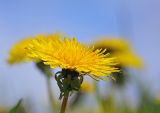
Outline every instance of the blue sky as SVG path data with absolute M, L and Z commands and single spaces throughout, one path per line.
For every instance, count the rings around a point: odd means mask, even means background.
M 0 101 L 8 104 L 7 100 L 11 100 L 12 105 L 20 96 L 26 96 L 33 92 L 32 96 L 36 101 L 34 102 L 45 101 L 47 98 L 45 92 L 46 88 L 45 83 L 43 76 L 39 76 L 40 73 L 34 69 L 34 63 L 17 65 L 13 67 L 6 64 L 5 60 L 8 54 L 8 51 L 12 44 L 22 38 L 35 35 L 39 33 L 53 33 L 57 31 L 61 32 L 71 37 L 76 37 L 80 41 L 86 43 L 98 37 L 105 36 L 115 36 L 124 37 L 130 41 L 136 53 L 140 55 L 144 60 L 146 65 L 146 69 L 141 72 L 140 78 L 144 78 L 144 81 L 151 83 L 152 90 L 155 92 L 160 93 L 159 84 L 160 77 L 158 76 L 160 72 L 159 69 L 160 65 L 160 61 L 159 59 L 160 53 L 158 50 L 160 47 L 160 37 L 159 39 L 160 33 L 159 31 L 160 27 L 160 13 L 159 15 L 160 6 L 159 8 L 160 2 L 157 0 L 114 0 L 82 0 L 78 1 L 74 0 L 23 0 L 0 0 L 0 43 L 1 47 L 0 54 L 0 67 L 1 71 L 0 78 L 0 88 L 3 88 L 3 93 L 0 92 L 0 96 Z M 38 100 L 41 96 L 45 96 L 42 100 Z M 37 91 L 40 94 L 37 98 Z M 1 97 L 6 95 L 6 98 L 1 98 Z

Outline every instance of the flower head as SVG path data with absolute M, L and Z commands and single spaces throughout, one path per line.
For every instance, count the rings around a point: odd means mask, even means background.
M 36 39 L 32 41 L 32 42 L 29 47 L 30 54 L 29 56 L 33 58 L 38 58 L 42 60 L 45 64 L 49 65 L 53 68 L 60 67 L 63 69 L 72 70 L 76 71 L 81 74 L 84 74 L 93 75 L 97 77 L 103 76 L 107 76 L 109 74 L 113 72 L 117 72 L 118 70 L 112 66 L 116 64 L 115 62 L 115 58 L 111 57 L 109 57 L 109 54 L 102 54 L 106 51 L 104 50 L 98 49 L 94 51 L 93 52 L 93 48 L 90 48 L 85 45 L 81 44 L 82 43 L 77 42 L 75 38 L 67 39 L 69 38 L 63 38 L 65 39 L 61 39 L 54 41 L 49 41 L 46 43 L 45 39 L 40 40 L 42 41 Z
M 53 41 L 57 39 L 58 38 L 60 38 L 60 34 L 58 33 L 51 35 L 38 35 L 34 37 L 28 37 L 21 40 L 14 45 L 13 46 L 10 50 L 9 54 L 9 58 L 7 59 L 9 64 L 13 64 L 27 61 L 32 61 L 34 60 L 35 61 L 39 59 L 28 57 L 28 49 L 26 49 L 32 42 L 33 44 L 32 40 L 36 39 L 38 40 L 42 40 L 43 38 L 43 41 L 46 41 L 42 43 L 46 43 L 50 41 L 50 40 L 54 40 Z
M 94 84 L 90 83 L 92 82 L 84 81 L 81 86 L 81 89 L 79 89 L 83 92 L 88 93 L 93 93 L 95 90 Z
M 132 50 L 128 41 L 123 39 L 113 38 L 109 38 L 111 39 L 103 38 L 105 39 L 101 39 L 97 41 L 95 41 L 92 45 L 91 43 L 92 47 L 94 44 L 95 49 L 100 49 L 98 48 L 106 49 L 106 52 L 110 52 L 112 57 L 115 57 L 115 55 L 117 59 L 121 66 L 130 66 L 138 68 L 142 67 L 142 60 L 135 54 L 134 53 Z
M 8 61 L 9 64 L 13 64 L 18 63 L 25 61 L 29 61 L 31 59 L 27 57 L 27 50 L 25 49 L 31 41 L 33 39 L 31 38 L 25 38 L 27 39 L 23 39 L 21 40 L 13 46 L 10 50 Z

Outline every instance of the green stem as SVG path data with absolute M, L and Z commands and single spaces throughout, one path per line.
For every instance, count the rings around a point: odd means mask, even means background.
M 54 113 L 55 108 L 56 110 L 56 105 L 53 93 L 52 94 L 52 89 L 51 85 L 52 87 L 51 82 L 51 77 L 48 77 L 46 78 L 47 82 L 47 87 L 49 100 L 51 106 L 52 112 L 53 113 Z
M 94 82 L 95 87 L 96 91 L 95 93 L 96 95 L 96 99 L 100 108 L 100 109 L 102 113 L 106 113 L 106 110 L 104 100 L 102 99 L 99 91 L 97 82 Z
M 67 104 L 69 92 L 67 95 L 63 97 L 63 99 L 61 107 L 60 113 L 65 113 Z
M 56 111 L 56 105 L 53 93 L 52 94 L 52 89 L 51 85 L 52 87 L 51 81 L 52 75 L 53 77 L 52 72 L 49 66 L 44 64 L 43 61 L 40 61 L 36 63 L 37 68 L 45 75 L 47 88 L 49 100 L 51 106 L 52 112 L 53 113 L 54 111 L 55 109 Z

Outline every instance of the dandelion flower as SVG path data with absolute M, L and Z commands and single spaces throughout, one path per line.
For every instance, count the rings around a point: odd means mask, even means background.
M 127 75 L 129 75 L 127 70 L 125 69 L 128 67 L 141 68 L 143 67 L 142 62 L 142 61 L 133 51 L 130 46 L 130 44 L 127 40 L 118 38 L 103 38 L 105 39 L 100 39 L 91 44 L 92 47 L 94 44 L 95 49 L 100 49 L 98 48 L 106 49 L 106 52 L 110 52 L 111 56 L 110 54 L 111 57 L 115 57 L 117 58 L 117 62 L 119 62 L 119 64 L 114 66 L 120 69 L 118 70 L 122 70 L 121 71 L 120 73 L 116 73 L 116 72 L 111 74 L 111 77 L 112 75 L 114 79 L 115 77 L 115 81 L 111 82 L 115 85 L 119 87 L 124 85 L 126 80 L 130 77 Z M 104 54 L 106 54 L 105 52 Z
M 34 43 L 31 43 L 29 48 L 30 54 L 29 56 L 33 58 L 38 58 L 42 60 L 45 64 L 49 65 L 53 68 L 60 67 L 60 68 L 75 71 L 79 73 L 80 74 L 84 74 L 93 75 L 97 77 L 106 76 L 111 73 L 113 72 L 117 72 L 118 70 L 112 66 L 116 64 L 115 62 L 115 58 L 111 57 L 109 57 L 109 54 L 102 54 L 106 51 L 105 50 L 101 51 L 100 49 L 93 51 L 93 47 L 92 49 L 78 42 L 77 42 L 75 38 L 70 39 L 66 38 L 62 39 L 64 40 L 49 41 L 51 42 L 45 43 L 45 39 L 43 42 L 43 39 L 40 41 L 36 39 L 32 41 Z
M 91 83 L 87 81 L 84 81 L 81 86 L 81 89 L 79 89 L 83 92 L 85 92 L 88 93 L 86 92 L 91 93 L 95 91 L 95 89 L 94 84 Z
M 58 33 L 56 33 L 52 35 L 38 35 L 34 37 L 28 37 L 21 40 L 14 45 L 13 46 L 10 50 L 9 54 L 9 58 L 7 60 L 9 64 L 13 64 L 29 61 L 34 61 L 38 60 L 37 61 L 39 60 L 37 59 L 34 58 L 34 59 L 30 57 L 28 57 L 28 50 L 26 49 L 32 41 L 34 39 L 40 40 L 45 39 L 43 43 L 46 43 L 50 41 L 50 40 L 54 40 L 53 41 L 57 39 L 58 38 L 60 38 L 60 34 Z
M 65 39 L 61 39 L 53 41 L 51 40 L 46 43 L 45 39 L 38 40 L 38 39 L 33 40 L 31 44 L 30 44 L 28 48 L 29 54 L 28 56 L 32 58 L 37 58 L 43 61 L 45 65 L 49 65 L 52 67 L 50 68 L 55 68 L 59 67 L 63 70 L 60 71 L 55 74 L 55 78 L 60 89 L 60 95 L 59 99 L 63 99 L 61 108 L 60 113 L 65 113 L 65 111 L 68 99 L 70 92 L 75 91 L 79 91 L 82 83 L 83 81 L 83 76 L 81 75 L 88 75 L 95 78 L 99 78 L 103 76 L 108 76 L 113 72 L 118 72 L 119 70 L 112 65 L 114 65 L 118 64 L 115 62 L 115 58 L 111 57 L 109 57 L 109 54 L 102 54 L 106 51 L 104 50 L 98 49 L 94 51 L 94 49 L 92 48 L 87 47 L 87 46 L 76 41 L 75 37 L 70 39 L 68 38 L 63 38 Z
M 115 57 L 116 55 L 117 61 L 118 61 L 120 65 L 124 67 L 129 66 L 137 68 L 141 68 L 143 65 L 142 66 L 142 61 L 133 51 L 130 46 L 130 44 L 127 40 L 115 38 L 106 38 L 98 40 L 91 44 L 93 46 L 94 44 L 95 49 L 100 49 L 98 48 L 107 49 L 106 53 L 107 52 L 110 52 L 112 57 Z
M 25 38 L 27 39 L 23 39 L 16 44 L 12 47 L 9 54 L 8 63 L 11 64 L 19 63 L 24 61 L 28 61 L 31 60 L 31 59 L 27 57 L 27 50 L 25 49 L 28 45 L 32 39 L 33 38 Z

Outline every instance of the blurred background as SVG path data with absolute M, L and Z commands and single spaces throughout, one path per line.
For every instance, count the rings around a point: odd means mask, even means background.
M 76 37 L 78 41 L 88 44 L 96 40 L 101 37 L 112 38 L 117 37 L 128 41 L 135 54 L 140 57 L 144 66 L 140 69 L 129 67 L 126 68 L 130 76 L 130 81 L 125 84 L 122 88 L 113 88 L 110 80 L 104 81 L 98 83 L 101 97 L 106 97 L 103 95 L 111 95 L 110 100 L 106 106 L 110 105 L 109 109 L 117 109 L 112 106 L 113 97 L 116 105 L 121 106 L 124 104 L 125 108 L 132 109 L 127 112 L 131 111 L 134 113 L 138 112 L 145 113 L 160 113 L 154 109 L 160 106 L 160 75 L 159 77 L 160 69 L 160 62 L 159 58 L 160 54 L 159 50 L 160 46 L 159 41 L 160 43 L 160 12 L 159 14 L 160 6 L 160 0 L 78 0 L 37 0 L 0 0 L 0 46 L 1 44 L 0 56 L 0 109 L 10 109 L 17 104 L 18 101 L 23 97 L 23 105 L 27 113 L 51 113 L 47 91 L 47 88 L 45 78 L 41 72 L 37 70 L 34 63 L 24 63 L 11 66 L 6 62 L 10 48 L 18 41 L 23 38 L 29 36 L 33 36 L 41 33 L 46 34 L 50 33 L 60 32 L 70 37 Z M 81 102 L 81 108 L 77 107 L 76 110 L 82 110 L 82 107 L 86 112 L 83 113 L 94 113 L 89 109 L 94 107 L 96 113 L 101 113 L 97 104 L 93 104 L 96 100 L 93 92 L 86 95 L 84 101 Z M 52 83 L 53 92 L 58 102 L 59 90 L 54 79 L 53 78 Z M 142 105 L 151 106 L 151 110 L 141 111 Z M 115 113 L 113 111 L 108 111 L 108 113 Z M 148 99 L 150 102 L 143 102 Z M 73 111 L 73 113 L 78 113 L 78 111 Z

